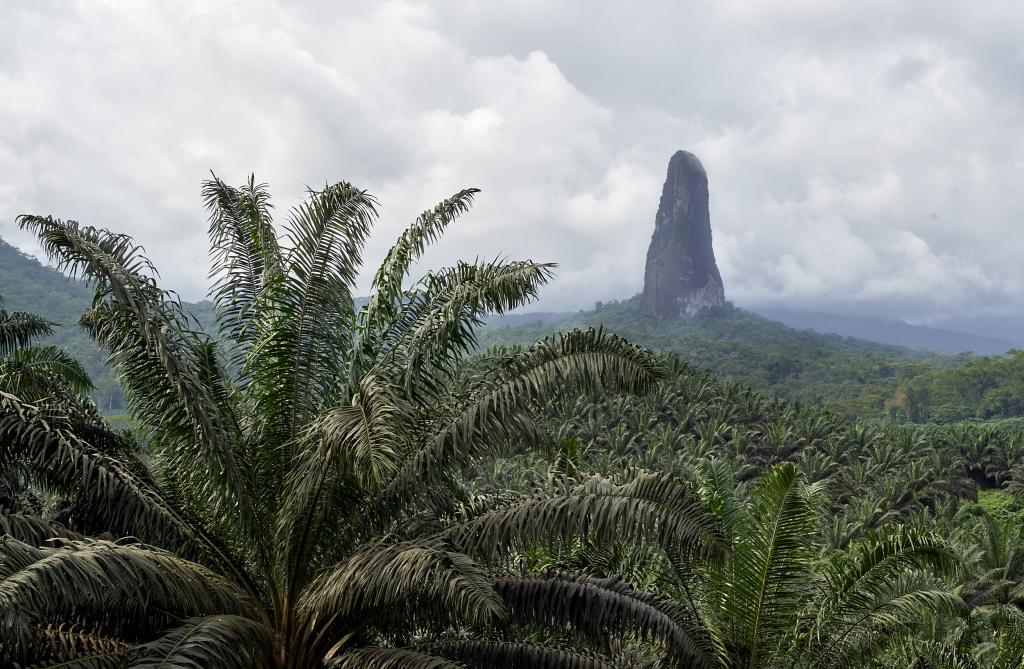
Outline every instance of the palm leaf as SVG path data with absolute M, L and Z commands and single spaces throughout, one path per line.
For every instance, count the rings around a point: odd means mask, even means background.
M 535 411 L 555 393 L 568 393 L 601 388 L 641 392 L 650 387 L 662 375 L 662 370 L 650 353 L 600 329 L 572 331 L 543 340 L 528 349 L 503 354 L 498 364 L 500 372 L 497 378 L 483 381 L 465 398 L 453 398 L 455 405 L 422 441 L 422 446 L 408 457 L 404 465 L 377 498 L 384 509 L 400 505 L 414 491 L 443 479 L 449 473 L 466 467 L 522 436 L 536 435 L 532 421 L 519 419 Z
M 733 559 L 732 591 L 725 604 L 733 631 L 728 651 L 747 667 L 759 667 L 772 654 L 793 627 L 806 598 L 806 587 L 812 573 L 813 554 L 810 539 L 816 528 L 817 512 L 814 496 L 817 490 L 803 487 L 798 469 L 789 462 L 771 469 L 758 480 L 753 491 L 754 509 L 752 524 L 735 547 Z
M 700 559 L 721 558 L 726 548 L 717 519 L 709 513 L 694 493 L 672 476 L 636 471 L 628 482 L 619 484 L 595 476 L 576 488 L 565 485 L 554 494 L 542 494 L 487 513 L 446 531 L 443 536 L 467 552 L 496 559 L 513 547 L 522 548 L 552 540 L 570 541 L 577 538 L 599 543 L 623 539 L 637 541 L 649 539 L 669 550 Z
M 58 394 L 65 389 L 83 396 L 94 388 L 85 367 L 66 351 L 53 346 L 32 346 L 19 349 L 0 359 L 0 389 L 23 398 Z
M 35 340 L 52 334 L 54 324 L 37 315 L 23 312 L 17 312 L 9 313 L 4 310 L 2 301 L 0 301 L 0 356 L 6 356 L 30 344 Z
M 481 568 L 467 556 L 453 551 L 436 542 L 413 542 L 387 543 L 377 542 L 364 547 L 347 561 L 321 574 L 306 588 L 298 607 L 307 617 L 325 620 L 348 619 L 357 623 L 366 624 L 381 616 L 400 619 L 416 609 L 428 614 L 427 619 L 441 619 L 453 614 L 459 619 L 476 625 L 485 625 L 504 615 L 504 605 L 492 588 Z
M 428 246 L 439 238 L 454 219 L 468 211 L 479 189 L 471 188 L 460 191 L 419 216 L 414 223 L 405 230 L 389 251 L 375 276 L 373 284 L 374 292 L 362 318 L 365 329 L 373 329 L 379 322 L 393 322 L 403 298 L 402 284 L 412 263 L 416 262 Z
M 249 618 L 229 615 L 216 615 L 186 619 L 157 639 L 134 649 L 131 653 L 131 667 L 139 669 L 271 669 L 274 665 L 272 659 L 272 638 L 267 627 Z
M 202 194 L 209 216 L 209 232 L 212 259 L 211 278 L 215 279 L 210 295 L 217 308 L 217 315 L 221 333 L 240 349 L 239 354 L 243 359 L 248 347 L 258 336 L 256 329 L 261 323 L 256 307 L 265 286 L 276 280 L 282 268 L 282 257 L 271 217 L 270 197 L 265 184 L 257 184 L 253 175 L 243 187 L 235 188 L 226 184 L 215 176 L 203 183 Z
M 457 660 L 472 668 L 487 669 L 517 669 L 523 667 L 529 667 L 533 669 L 615 669 L 617 665 L 613 664 L 607 659 L 595 654 L 582 651 L 567 650 L 549 646 L 515 641 L 494 641 L 470 639 L 466 640 L 433 643 L 423 646 L 424 650 Z
M 364 647 L 348 651 L 340 655 L 327 665 L 332 669 L 463 669 L 466 666 L 445 658 L 409 649 L 393 648 Z
M 46 217 L 20 215 L 18 225 L 35 233 L 46 253 L 70 274 L 81 274 L 96 285 L 93 307 L 82 319 L 92 337 L 109 350 L 109 361 L 116 367 L 134 416 L 154 424 L 173 466 L 191 474 L 191 480 L 213 504 L 215 520 L 226 527 L 252 526 L 254 514 L 243 491 L 247 480 L 238 456 L 234 417 L 222 415 L 225 407 L 211 398 L 211 391 L 198 375 L 207 352 L 203 345 L 204 338 L 196 335 L 190 319 L 175 299 L 155 286 L 153 266 L 129 237 Z
M 68 611 L 100 611 L 115 605 L 126 611 L 140 612 L 155 608 L 170 615 L 184 616 L 216 613 L 259 614 L 255 604 L 240 587 L 199 564 L 192 563 L 165 552 L 137 545 L 95 540 L 71 541 L 55 548 L 37 548 L 8 537 L 0 539 L 0 609 L 13 614 L 5 621 L 7 625 L 48 622 Z
M 619 580 L 561 576 L 556 574 L 544 576 L 495 577 L 491 582 L 509 608 L 511 619 L 524 623 L 556 629 L 568 629 L 598 644 L 607 644 L 611 634 L 634 634 L 644 639 L 656 640 L 664 645 L 671 659 L 683 666 L 710 667 L 714 656 L 713 649 L 705 631 L 691 620 L 683 607 L 646 593 L 638 592 Z

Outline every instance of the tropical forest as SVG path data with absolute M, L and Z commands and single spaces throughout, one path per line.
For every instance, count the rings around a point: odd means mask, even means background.
M 1012 3 L 967 11 L 946 3 L 563 3 L 107 1 L 14 2 L 0 11 L 0 669 L 1024 669 L 1024 239 L 1016 222 L 1024 208 L 1020 34 L 1024 13 Z

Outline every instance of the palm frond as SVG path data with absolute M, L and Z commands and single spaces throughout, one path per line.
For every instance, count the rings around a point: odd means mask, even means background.
M 23 398 L 58 394 L 64 389 L 83 396 L 93 389 L 92 381 L 82 364 L 65 350 L 52 346 L 28 346 L 14 351 L 0 359 L 0 389 Z
M 363 547 L 349 559 L 317 577 L 305 590 L 298 607 L 307 617 L 328 620 L 346 619 L 357 624 L 372 624 L 374 617 L 400 620 L 414 611 L 420 611 L 439 621 L 454 614 L 458 619 L 471 624 L 485 625 L 501 618 L 504 613 L 504 605 L 479 566 L 469 557 L 453 551 L 438 543 L 412 542 L 389 543 L 377 542 Z
M 712 512 L 721 519 L 723 530 L 730 544 L 737 539 L 748 519 L 745 507 L 736 496 L 735 482 L 731 468 L 725 461 L 717 458 L 711 458 L 702 462 L 698 470 L 700 494 Z
M 238 454 L 234 418 L 222 414 L 224 407 L 212 399 L 210 390 L 198 375 L 207 352 L 192 320 L 172 296 L 156 287 L 154 267 L 130 237 L 47 217 L 24 215 L 18 218 L 19 226 L 34 233 L 46 252 L 60 268 L 74 275 L 82 275 L 96 286 L 93 306 L 82 321 L 93 338 L 109 350 L 109 361 L 116 367 L 132 413 L 153 425 L 173 466 L 188 474 L 213 505 L 217 522 L 227 527 L 252 524 L 254 514 L 243 491 L 246 480 Z
M 88 517 L 75 519 L 90 525 L 98 524 L 108 529 L 139 537 L 189 555 L 217 558 L 217 562 L 239 574 L 242 581 L 249 582 L 244 573 L 216 539 L 167 500 L 156 486 L 143 475 L 141 466 L 131 464 L 132 455 L 118 437 L 91 420 L 51 415 L 6 394 L 0 392 L 0 461 L 24 460 L 32 466 L 35 473 L 57 488 L 74 493 L 88 511 Z
M 466 665 L 460 664 L 449 659 L 414 650 L 399 648 L 365 647 L 348 651 L 340 655 L 327 665 L 332 669 L 465 669 Z
M 617 483 L 594 476 L 579 487 L 566 484 L 553 494 L 542 494 L 487 513 L 446 531 L 443 536 L 468 553 L 486 555 L 490 560 L 505 554 L 513 547 L 522 549 L 545 541 L 583 539 L 599 543 L 622 539 L 635 541 L 652 540 L 668 550 L 701 560 L 723 557 L 726 547 L 717 518 L 708 512 L 695 493 L 672 476 L 645 472 L 634 472 L 625 483 Z
M 53 625 L 44 623 L 39 625 L 0 627 L 0 657 L 17 666 L 27 666 L 40 669 L 120 669 L 125 666 L 131 646 L 128 642 L 92 629 L 86 623 Z
M 805 603 L 807 582 L 811 578 L 813 554 L 810 539 L 816 528 L 817 510 L 814 498 L 818 490 L 803 486 L 798 470 L 790 462 L 773 468 L 760 477 L 753 490 L 754 510 L 752 522 L 734 549 L 732 574 L 726 577 L 733 582 L 726 606 L 731 626 L 735 629 L 730 652 L 735 653 L 743 664 L 751 667 L 762 666 L 763 660 L 776 650 L 782 638 L 793 629 L 797 616 Z
M 579 650 L 568 650 L 550 646 L 518 641 L 499 641 L 471 639 L 427 644 L 421 648 L 430 652 L 459 661 L 472 668 L 485 669 L 517 669 L 527 667 L 534 669 L 616 669 L 618 665 L 599 655 Z
M 527 261 L 511 261 L 498 260 L 488 263 L 460 263 L 456 266 L 430 273 L 419 282 L 404 305 L 399 318 L 384 336 L 389 349 L 402 353 L 407 388 L 413 389 L 425 370 L 431 370 L 476 347 L 474 328 L 482 324 L 481 317 L 489 313 L 503 313 L 533 301 L 541 288 L 552 276 L 554 265 Z
M 83 539 L 82 535 L 67 528 L 57 522 L 29 515 L 14 513 L 5 513 L 0 510 L 0 536 L 8 536 L 25 543 L 38 546 L 56 538 L 75 539 Z
M 269 669 L 273 666 L 271 633 L 267 627 L 249 618 L 229 615 L 215 615 L 187 619 L 155 640 L 133 649 L 131 653 L 131 667 L 138 669 Z
M 53 323 L 35 314 L 20 312 L 9 313 L 2 309 L 4 304 L 0 303 L 0 356 L 7 356 L 21 348 L 29 345 L 37 339 L 51 335 L 53 331 Z
M 636 591 L 620 580 L 562 576 L 555 574 L 543 576 L 496 577 L 492 579 L 493 586 L 508 606 L 512 620 L 554 629 L 567 629 L 599 644 L 607 644 L 611 634 L 636 634 L 639 638 L 655 640 L 664 645 L 669 658 L 682 666 L 711 667 L 714 654 L 709 638 L 703 628 L 691 620 L 683 607 L 650 594 Z
M 519 438 L 536 434 L 533 421 L 522 419 L 555 395 L 589 390 L 599 387 L 609 390 L 644 391 L 661 377 L 662 371 L 652 354 L 600 329 L 572 331 L 543 340 L 528 349 L 509 352 L 501 356 L 499 376 L 480 383 L 467 398 L 454 398 L 455 408 L 438 423 L 379 496 L 384 508 L 400 504 L 409 494 L 441 479 L 448 473 L 464 468 Z
M 258 615 L 257 606 L 239 586 L 206 568 L 168 553 L 134 544 L 122 544 L 97 540 L 70 541 L 59 547 L 38 548 L 5 536 L 0 542 L 0 609 L 12 613 L 3 623 L 9 626 L 52 622 L 72 611 L 100 611 L 116 605 L 126 612 L 157 610 L 179 617 L 219 613 Z M 131 616 L 125 615 L 125 621 L 131 624 Z
M 397 431 L 403 419 L 403 402 L 384 379 L 371 375 L 363 378 L 350 404 L 327 411 L 307 428 L 304 440 L 308 445 L 297 452 L 287 476 L 282 511 L 278 516 L 277 538 L 280 556 L 285 559 L 285 573 L 289 574 L 289 590 L 296 588 L 311 568 L 310 557 L 319 552 L 321 536 L 325 534 L 338 539 L 341 514 L 358 509 L 355 503 L 339 504 L 346 496 L 350 502 L 361 500 L 365 490 L 371 489 L 394 473 L 399 455 Z
M 864 540 L 855 545 L 849 554 L 833 558 L 826 573 L 827 597 L 821 604 L 807 654 L 814 658 L 815 666 L 848 666 L 868 642 L 874 647 L 883 646 L 886 640 L 927 620 L 967 612 L 963 600 L 927 574 L 953 577 L 958 567 L 957 558 L 946 542 L 937 537 L 906 530 L 880 534 L 872 533 Z
M 293 435 L 292 427 L 304 425 L 305 418 L 337 398 L 339 379 L 347 378 L 348 356 L 340 353 L 351 349 L 351 326 L 354 321 L 352 290 L 361 264 L 362 249 L 376 216 L 376 199 L 346 182 L 310 192 L 307 201 L 293 211 L 286 226 L 284 269 L 279 279 L 266 289 L 272 308 L 273 323 L 254 347 L 245 371 L 257 384 L 255 401 L 266 411 L 266 436 L 274 443 L 283 444 Z
M 215 176 L 202 184 L 202 194 L 209 216 L 209 233 L 212 259 L 211 276 L 214 280 L 210 295 L 215 304 L 221 333 L 239 348 L 240 364 L 250 344 L 258 337 L 256 330 L 261 323 L 255 308 L 265 286 L 276 280 L 282 269 L 282 256 L 271 218 L 272 207 L 266 184 L 256 184 L 253 174 L 243 186 L 237 188 L 228 185 Z
M 380 322 L 390 322 L 395 318 L 403 296 L 402 285 L 412 263 L 418 260 L 429 244 L 433 243 L 456 218 L 468 211 L 479 189 L 471 188 L 460 191 L 419 216 L 414 223 L 405 230 L 390 250 L 376 273 L 373 284 L 374 291 L 363 318 L 365 328 L 372 328 Z

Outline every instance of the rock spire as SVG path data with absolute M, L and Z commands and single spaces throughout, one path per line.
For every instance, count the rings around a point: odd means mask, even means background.
M 707 174 L 698 158 L 687 151 L 677 151 L 670 160 L 655 222 L 655 228 L 647 255 L 642 303 L 644 312 L 649 315 L 664 318 L 695 314 L 706 308 L 721 306 L 725 303 L 723 283 L 713 254 L 709 207 L 709 195 Z

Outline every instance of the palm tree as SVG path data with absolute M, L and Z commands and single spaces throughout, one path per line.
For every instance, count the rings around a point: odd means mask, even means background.
M 53 324 L 39 316 L 25 312 L 7 312 L 0 297 L 0 396 L 16 396 L 22 401 L 35 403 L 37 410 L 77 415 L 81 419 L 95 418 L 95 410 L 87 396 L 93 385 L 82 365 L 63 349 L 38 344 L 36 340 L 53 334 Z M 50 535 L 42 528 L 55 521 L 61 506 L 68 504 L 68 499 L 44 505 L 45 492 L 54 482 L 19 458 L 0 458 L 0 533 L 41 540 Z M 40 524 L 37 517 L 45 514 L 48 518 Z
M 6 312 L 3 299 L 0 295 L 0 391 L 18 396 L 26 400 L 35 402 L 45 399 L 54 401 L 71 397 L 81 398 L 92 389 L 92 383 L 82 365 L 65 350 L 54 346 L 37 344 L 37 340 L 52 335 L 54 324 L 37 315 L 25 312 Z
M 729 668 L 796 667 L 831 668 L 868 666 L 870 660 L 923 621 L 960 612 L 965 605 L 932 574 L 947 575 L 957 567 L 952 553 L 939 538 L 907 531 L 872 534 L 846 551 L 823 554 L 816 542 L 824 496 L 824 483 L 805 484 L 793 463 L 777 464 L 756 480 L 747 502 L 737 498 L 731 472 L 721 461 L 708 460 L 701 473 L 702 495 L 721 519 L 732 548 L 730 559 L 698 570 L 677 569 L 676 582 L 682 592 L 694 591 L 694 614 L 706 624 L 717 647 L 719 666 Z
M 282 239 L 273 226 L 268 191 L 252 179 L 236 189 L 213 177 L 202 188 L 209 215 L 219 341 L 206 336 L 171 293 L 158 288 L 152 265 L 128 236 L 30 214 L 18 218 L 63 270 L 93 282 L 96 297 L 81 322 L 108 353 L 145 440 L 135 452 L 105 429 L 44 415 L 10 395 L 0 397 L 0 436 L 6 455 L 56 469 L 89 497 L 89 517 L 71 518 L 71 529 L 105 530 L 126 540 L 84 538 L 73 532 L 45 546 L 7 536 L 0 544 L 0 652 L 27 662 L 73 659 L 77 666 L 288 667 L 606 666 L 607 661 L 579 647 L 611 653 L 617 638 L 645 639 L 669 664 L 701 665 L 705 648 L 673 604 L 611 579 L 519 571 L 517 555 L 546 541 L 590 540 L 641 534 L 695 558 L 722 554 L 718 523 L 683 485 L 658 474 L 571 484 L 541 495 L 477 503 L 460 493 L 462 474 L 497 454 L 547 442 L 532 416 L 553 394 L 603 390 L 644 391 L 661 373 L 651 354 L 601 330 L 576 331 L 542 340 L 530 348 L 495 352 L 478 365 L 466 366 L 482 315 L 525 305 L 550 277 L 554 266 L 530 261 L 459 262 L 404 288 L 409 268 L 452 221 L 468 209 L 477 190 L 464 190 L 424 213 L 400 236 L 375 274 L 370 301 L 359 307 L 353 295 L 365 240 L 377 215 L 375 198 L 345 182 L 314 191 L 289 216 Z

